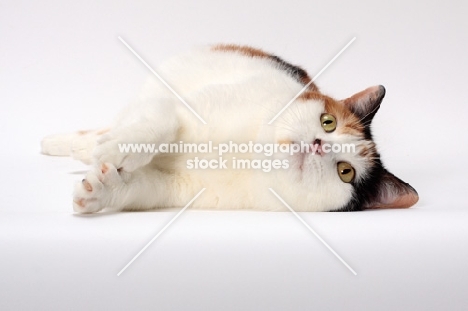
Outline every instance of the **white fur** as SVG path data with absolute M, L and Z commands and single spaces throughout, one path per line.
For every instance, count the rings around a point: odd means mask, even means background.
M 266 173 L 260 170 L 190 170 L 186 168 L 186 161 L 195 155 L 181 155 L 123 154 L 118 152 L 117 143 L 165 143 L 181 141 L 195 143 L 205 143 L 209 141 L 220 143 L 229 141 L 274 143 L 284 140 L 313 142 L 317 138 L 330 142 L 365 144 L 357 137 L 324 132 L 319 121 L 325 105 L 319 101 L 304 102 L 296 101 L 271 125 L 267 125 L 268 121 L 290 101 L 304 86 L 277 68 L 267 59 L 246 57 L 239 54 L 199 49 L 172 59 L 156 70 L 191 106 L 208 124 L 203 124 L 163 85 L 154 78 L 149 79 L 138 99 L 118 116 L 110 131 L 100 137 L 95 148 L 96 134 L 91 134 L 86 137 L 47 137 L 43 143 L 43 153 L 66 155 L 66 142 L 73 141 L 75 158 L 87 160 L 93 148 L 95 166 L 86 177 L 86 181 L 92 187 L 92 191 L 87 190 L 82 181 L 76 184 L 74 198 L 74 207 L 77 212 L 96 212 L 107 206 L 115 210 L 132 209 L 148 209 L 175 206 L 184 206 L 202 187 L 207 189 L 193 204 L 192 208 L 276 210 L 287 210 L 267 189 L 273 187 L 296 211 L 326 211 L 340 208 L 350 200 L 352 186 L 341 181 L 337 173 L 336 165 L 337 161 L 347 161 L 355 167 L 357 178 L 364 175 L 367 163 L 356 154 L 305 155 L 303 170 L 299 170 L 298 157 L 280 154 L 275 157 L 289 160 L 290 168 L 277 170 Z M 229 159 L 233 156 L 241 158 L 246 155 L 224 155 Z M 253 155 L 261 159 L 263 155 Z

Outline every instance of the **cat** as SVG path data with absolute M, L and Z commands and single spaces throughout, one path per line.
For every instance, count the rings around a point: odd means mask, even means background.
M 371 123 L 385 95 L 385 88 L 381 86 L 370 87 L 344 100 L 338 100 L 321 93 L 305 70 L 259 49 L 236 45 L 216 45 L 194 49 L 170 59 L 156 70 L 181 98 L 176 97 L 163 83 L 153 77 L 146 82 L 137 100 L 120 113 L 110 127 L 92 131 L 81 131 L 73 134 L 48 136 L 41 142 L 43 154 L 69 156 L 93 165 L 83 180 L 74 186 L 73 209 L 79 213 L 95 213 L 105 208 L 116 211 L 129 210 L 145 210 L 186 205 L 201 189 L 207 188 L 192 204 L 193 209 L 248 209 L 270 211 L 283 211 L 288 209 L 268 190 L 273 188 L 295 211 L 357 211 L 373 208 L 408 208 L 419 200 L 415 189 L 392 174 L 384 168 L 371 133 Z M 207 144 L 248 143 L 293 147 L 301 143 L 311 147 L 294 153 L 278 152 L 271 156 L 260 153 L 242 153 L 238 150 L 232 150 L 221 157 L 215 152 L 208 154 L 148 152 L 122 152 L 118 147 L 127 144 L 146 144 L 160 147 L 166 144 Z M 194 168 L 195 158 L 233 163 L 240 159 L 263 164 L 262 169 L 249 168 L 237 169 L 232 165 L 210 169 Z M 327 146 L 348 144 L 355 147 L 353 152 L 324 152 Z M 276 168 L 265 170 L 265 164 L 275 160 Z M 277 114 L 299 93 L 301 93 L 281 114 Z

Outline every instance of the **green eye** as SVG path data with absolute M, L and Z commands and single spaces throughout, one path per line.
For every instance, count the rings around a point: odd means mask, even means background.
M 326 131 L 324 132 L 332 132 L 335 130 L 337 125 L 335 117 L 333 115 L 324 113 L 326 114 L 322 114 L 320 119 L 322 128 Z
M 338 175 L 343 182 L 348 183 L 352 182 L 355 176 L 355 171 L 354 169 L 349 163 L 345 162 L 339 162 L 337 166 Z

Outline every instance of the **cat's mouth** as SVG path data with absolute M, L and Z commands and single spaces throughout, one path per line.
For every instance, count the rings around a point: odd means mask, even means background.
M 301 150 L 301 152 L 297 154 L 300 172 L 301 170 L 302 172 L 306 163 L 306 159 L 310 156 L 317 156 L 322 157 L 326 154 L 325 153 L 322 148 L 323 144 L 322 140 L 320 139 L 315 139 L 310 145 L 309 143 L 308 148 L 304 149 L 306 150 Z

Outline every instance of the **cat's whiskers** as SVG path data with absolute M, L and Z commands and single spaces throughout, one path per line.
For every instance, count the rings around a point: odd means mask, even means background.
M 296 120 L 289 118 L 282 118 L 280 119 L 276 122 L 274 123 L 276 124 L 280 123 L 285 124 L 292 126 L 297 126 L 297 122 L 295 122 Z
M 282 125 L 275 124 L 274 127 L 278 129 L 282 129 L 295 134 L 299 136 L 299 135 L 303 134 L 295 128 L 294 128 L 290 125 L 286 124 Z

